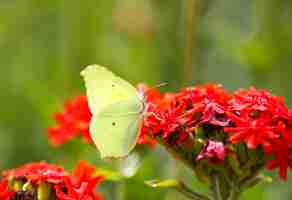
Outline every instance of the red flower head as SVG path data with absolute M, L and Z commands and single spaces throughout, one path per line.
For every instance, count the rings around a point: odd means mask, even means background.
M 95 192 L 96 185 L 102 181 L 104 177 L 97 175 L 97 176 L 93 173 L 95 173 L 95 167 L 91 165 L 84 161 L 79 161 L 79 162 L 74 172 L 72 177 L 66 177 L 65 181 L 67 190 L 64 193 L 64 186 L 56 185 L 55 187 L 57 196 L 59 197 L 59 200 L 68 200 L 72 199 L 77 200 L 102 200 L 101 196 Z
M 275 168 L 279 168 L 279 175 L 282 179 L 287 180 L 287 170 L 288 168 L 292 169 L 292 130 L 287 130 L 286 125 L 283 123 L 279 123 L 277 129 L 282 132 L 281 133 L 281 138 L 279 138 L 273 141 L 273 143 L 269 146 L 265 148 L 265 153 L 268 155 L 272 155 L 274 159 L 269 161 L 268 162 L 266 166 L 267 168 L 271 170 Z
M 64 170 L 64 169 L 58 166 L 53 164 L 49 164 L 46 162 L 35 162 L 37 163 L 32 163 L 26 164 L 18 168 L 12 169 L 13 170 L 8 170 L 3 172 L 3 176 L 6 177 L 22 180 L 23 179 L 32 183 L 33 184 L 38 184 L 41 182 L 55 183 L 53 184 L 59 183 L 63 181 L 64 177 L 68 175 Z
M 144 123 L 145 126 L 143 131 L 152 134 L 153 136 L 162 135 L 166 140 L 170 135 L 174 135 L 177 140 L 173 143 L 179 144 L 188 138 L 188 134 L 192 133 L 197 127 L 203 124 L 210 126 L 225 126 L 229 125 L 229 121 L 225 113 L 228 105 L 228 102 L 231 97 L 222 87 L 221 85 L 215 85 L 209 84 L 209 85 L 187 88 L 176 94 L 166 94 L 161 96 L 161 102 L 168 102 L 162 104 L 160 103 L 152 105 L 148 111 L 149 115 L 146 119 Z
M 223 143 L 221 142 L 216 141 L 208 140 L 201 151 L 198 155 L 196 159 L 197 160 L 201 160 L 205 159 L 208 160 L 213 163 L 217 163 L 224 162 L 225 157 L 227 152 L 225 148 Z
M 240 90 L 236 92 L 234 98 L 230 102 L 230 112 L 228 112 L 228 116 L 233 122 L 234 126 L 225 128 L 225 131 L 231 133 L 230 142 L 237 143 L 241 141 L 245 141 L 249 148 L 255 149 L 259 145 L 266 147 L 270 145 L 276 138 L 280 137 L 281 133 L 277 131 L 276 127 L 277 121 L 287 121 L 288 117 L 288 110 L 285 106 L 281 97 L 277 97 L 273 96 L 266 91 L 262 90 L 257 90 L 253 87 L 248 90 Z
M 197 137 L 206 142 L 204 147 L 196 158 L 198 160 L 207 159 L 214 163 L 223 161 L 226 151 L 223 144 L 230 142 L 235 145 L 243 141 L 249 149 L 256 151 L 260 147 L 264 150 L 265 156 L 259 160 L 264 160 L 270 170 L 279 166 L 279 174 L 281 178 L 287 179 L 287 167 L 292 168 L 292 111 L 287 108 L 284 103 L 282 97 L 275 96 L 264 90 L 258 90 L 253 87 L 247 90 L 239 90 L 231 94 L 225 91 L 221 85 L 207 84 L 209 85 L 186 88 L 175 94 L 171 94 L 167 101 L 164 94 L 155 95 L 155 100 L 148 108 L 148 114 L 144 121 L 142 132 L 145 136 L 149 136 L 153 138 L 161 137 L 167 148 L 174 148 L 177 154 L 196 151 L 196 143 Z M 268 162 L 271 156 L 273 160 Z M 227 136 L 224 132 L 230 133 Z M 164 101 L 168 103 L 160 103 Z M 189 157 L 193 157 L 192 153 Z
M 56 165 L 46 163 L 46 162 L 35 163 L 31 163 L 27 164 L 15 169 L 9 170 L 3 172 L 3 180 L 0 184 L 0 197 L 7 197 L 3 200 L 10 200 L 11 197 L 19 199 L 31 197 L 28 199 L 35 199 L 36 194 L 32 191 L 21 188 L 19 188 L 19 191 L 10 192 L 14 189 L 8 187 L 7 182 L 8 180 L 14 182 L 20 181 L 23 184 L 29 183 L 34 189 L 38 188 L 40 184 L 47 183 L 56 197 L 56 200 L 102 200 L 102 198 L 99 194 L 95 192 L 96 185 L 103 179 L 101 176 L 95 174 L 95 168 L 84 161 L 80 161 L 75 171 L 72 175 L 64 171 L 64 169 Z
M 222 126 L 226 126 L 230 123 L 225 116 L 225 111 L 227 106 L 228 101 L 231 97 L 229 93 L 223 89 L 221 85 L 212 84 L 208 84 L 204 86 L 199 86 L 191 88 L 188 88 L 182 91 L 180 96 L 186 103 L 190 107 L 192 112 L 202 114 L 200 119 L 199 124 L 205 124 Z
M 144 99 L 146 102 L 146 108 L 148 111 L 150 107 L 155 104 L 156 106 L 160 102 L 162 95 L 159 91 L 154 88 L 151 88 L 146 85 L 142 83 L 137 85 L 137 88 L 139 92 L 144 98 Z M 145 130 L 145 126 L 143 124 L 142 126 L 137 144 L 145 144 L 150 146 L 151 147 L 155 146 L 156 142 L 153 138 L 148 135 L 144 130 Z
M 92 116 L 88 104 L 87 97 L 84 95 L 78 96 L 73 99 L 65 104 L 65 110 L 61 113 L 55 113 L 55 119 L 58 124 L 54 126 L 48 128 L 48 133 L 49 139 L 53 145 L 60 145 L 77 136 L 82 136 L 86 142 L 92 143 L 89 131 L 89 124 Z

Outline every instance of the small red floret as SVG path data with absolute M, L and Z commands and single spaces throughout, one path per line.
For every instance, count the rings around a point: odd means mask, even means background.
M 13 196 L 15 192 L 9 191 L 8 182 L 7 180 L 4 180 L 0 181 L 0 199 L 3 200 L 10 200 Z
M 221 142 L 209 140 L 204 146 L 200 153 L 198 155 L 196 159 L 197 160 L 204 160 L 204 159 L 208 160 L 213 163 L 220 163 L 224 161 L 225 157 L 225 156 L 227 152 L 223 143 Z
M 89 124 L 92 116 L 89 108 L 87 98 L 85 95 L 81 95 L 74 98 L 66 103 L 65 102 L 64 111 L 62 112 L 55 113 L 54 117 L 57 123 L 57 125 L 48 128 L 48 135 L 49 139 L 53 145 L 60 145 L 77 136 L 82 136 L 85 141 L 89 143 L 93 143 L 92 142 L 89 131 Z

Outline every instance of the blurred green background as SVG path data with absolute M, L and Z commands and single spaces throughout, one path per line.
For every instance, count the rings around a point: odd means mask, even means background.
M 141 82 L 150 84 L 169 83 L 163 90 L 174 91 L 183 86 L 200 83 L 215 82 L 223 84 L 226 88 L 231 90 L 252 85 L 270 90 L 275 94 L 284 96 L 288 105 L 292 105 L 292 95 L 290 91 L 292 83 L 292 47 L 292 1 L 284 0 L 165 0 L 86 0 L 82 1 L 56 0 L 0 0 L 0 7 L 0 129 L 0 169 L 10 168 L 26 162 L 44 160 L 63 164 L 70 169 L 79 158 L 90 160 L 98 165 L 112 168 L 112 163 L 105 161 L 99 161 L 98 156 L 94 150 L 78 141 L 73 141 L 56 150 L 49 146 L 46 135 L 46 128 L 53 124 L 52 113 L 62 109 L 64 100 L 68 99 L 85 91 L 79 72 L 88 64 L 96 63 L 110 67 L 115 72 L 135 84 Z M 143 184 L 143 180 L 161 177 L 180 177 L 200 190 L 205 190 L 186 169 L 176 163 L 159 147 L 150 152 L 146 152 L 139 158 L 141 167 L 133 178 L 121 184 L 106 183 L 100 188 L 108 199 L 184 199 L 175 192 L 150 189 Z M 292 177 L 288 183 L 281 183 L 276 178 L 272 184 L 263 184 L 247 192 L 243 199 L 271 200 L 276 199 L 292 199 Z

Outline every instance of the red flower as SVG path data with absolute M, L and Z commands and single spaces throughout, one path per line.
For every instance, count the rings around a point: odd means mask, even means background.
M 227 153 L 223 143 L 218 141 L 216 141 L 208 140 L 201 151 L 198 155 L 196 159 L 197 160 L 201 160 L 206 159 L 213 163 L 219 163 L 224 161 L 226 153 Z
M 147 134 L 148 129 L 144 130 L 145 128 L 146 127 L 142 126 L 139 137 L 137 143 L 137 144 L 144 145 L 148 145 L 149 147 L 153 147 L 158 143 L 154 140 L 153 136 L 152 138 L 149 134 Z
M 103 177 L 99 175 L 95 175 L 96 170 L 95 166 L 91 165 L 88 163 L 82 160 L 78 162 L 78 164 L 74 171 L 73 175 L 74 179 L 73 181 L 75 185 L 80 186 L 86 182 L 87 184 L 91 186 L 92 189 L 96 187 L 95 186 L 103 180 Z
M 265 154 L 274 156 L 273 160 L 268 161 L 268 162 L 266 166 L 270 170 L 278 167 L 279 169 L 279 175 L 282 179 L 287 180 L 287 170 L 289 166 L 291 170 L 292 168 L 292 129 L 288 130 L 287 127 L 283 122 L 279 122 L 277 128 L 278 131 L 281 131 L 281 137 L 273 141 L 273 143 L 269 146 L 265 148 Z
M 267 168 L 271 170 L 278 167 L 279 169 L 279 175 L 282 179 L 287 180 L 287 170 L 289 166 L 292 170 L 292 148 L 291 144 L 292 140 L 290 139 L 289 138 L 289 142 L 287 142 L 283 140 L 278 140 L 271 148 L 271 154 L 273 153 L 275 157 L 275 158 L 267 163 Z
M 137 88 L 139 92 L 146 102 L 146 109 L 150 110 L 148 108 L 155 104 L 156 106 L 161 101 L 162 95 L 159 91 L 154 88 L 151 88 L 149 87 L 145 84 L 142 83 L 137 85 Z M 143 124 L 141 129 L 140 130 L 140 134 L 137 143 L 140 144 L 144 145 L 144 144 L 149 146 L 152 147 L 156 145 L 156 141 L 151 137 L 147 133 L 147 132 L 144 125 Z
M 84 161 L 79 161 L 79 162 L 73 174 L 73 177 L 66 177 L 65 181 L 67 190 L 64 193 L 64 186 L 56 185 L 55 187 L 56 191 L 56 195 L 59 199 L 60 200 L 93 200 L 101 200 L 102 198 L 99 194 L 95 193 L 95 189 L 97 184 L 101 182 L 103 179 L 103 177 L 98 175 L 96 176 L 94 175 L 95 171 L 95 167 L 89 164 Z
M 275 129 L 271 124 L 270 118 L 264 118 L 264 117 L 257 119 L 253 119 L 249 117 L 246 119 L 238 117 L 232 113 L 228 115 L 236 125 L 235 127 L 226 127 L 223 129 L 227 132 L 229 132 L 234 133 L 229 138 L 232 143 L 238 143 L 243 140 L 247 145 L 249 148 L 254 149 L 259 145 L 261 145 L 264 147 L 269 146 L 271 142 L 279 137 L 279 136 L 275 131 Z
M 225 113 L 228 102 L 231 97 L 222 87 L 221 85 L 215 85 L 209 84 L 209 85 L 187 88 L 176 94 L 170 94 L 160 95 L 161 97 L 160 101 L 156 100 L 156 104 L 151 105 L 147 111 L 149 115 L 144 121 L 143 131 L 154 136 L 159 135 L 166 139 L 169 135 L 175 134 L 177 139 L 176 144 L 183 142 L 194 129 L 203 124 L 211 126 L 217 125 L 218 126 L 227 126 L 230 122 Z
M 84 138 L 87 143 L 92 143 L 89 131 L 89 124 L 92 116 L 88 104 L 87 97 L 84 95 L 78 96 L 73 99 L 65 104 L 65 110 L 61 113 L 55 113 L 55 119 L 58 124 L 54 126 L 48 128 L 48 133 L 49 139 L 53 145 L 60 145 L 75 137 L 80 136 Z
M 208 159 L 213 162 L 224 161 L 225 149 L 223 143 L 230 142 L 234 144 L 244 141 L 248 148 L 255 149 L 262 146 L 266 156 L 265 160 L 271 155 L 275 158 L 268 163 L 268 168 L 280 167 L 279 174 L 283 179 L 287 179 L 287 168 L 292 166 L 292 140 L 290 135 L 292 134 L 292 111 L 287 108 L 284 103 L 282 97 L 275 96 L 264 90 L 256 90 L 253 86 L 248 90 L 242 90 L 237 91 L 232 95 L 225 91 L 221 85 L 210 85 L 192 87 L 184 89 L 166 99 L 166 95 L 156 93 L 151 98 L 155 100 L 149 103 L 146 117 L 142 129 L 143 137 L 149 136 L 151 139 L 160 136 L 169 144 L 179 145 L 186 141 L 193 145 L 192 140 L 197 138 L 196 134 L 199 127 L 203 132 L 199 137 L 207 142 L 197 158 L 197 160 Z M 221 135 L 223 130 L 229 133 L 228 137 Z M 214 142 L 214 138 L 222 138 L 222 141 Z M 192 151 L 189 148 L 186 152 Z
M 202 115 L 200 119 L 200 124 L 206 124 L 222 126 L 227 126 L 229 123 L 228 119 L 225 116 L 225 112 L 227 105 L 229 99 L 231 98 L 228 92 L 224 90 L 222 86 L 213 84 L 206 84 L 208 85 L 189 88 L 182 91 L 179 97 L 186 101 L 189 106 L 191 111 L 194 113 L 199 113 Z M 198 123 L 195 124 L 198 125 Z
M 259 90 L 259 91 L 252 87 L 248 90 L 240 90 L 236 92 L 234 98 L 230 102 L 230 112 L 228 112 L 228 116 L 232 121 L 234 126 L 230 127 L 226 127 L 224 130 L 231 133 L 230 142 L 237 143 L 241 141 L 245 141 L 249 148 L 255 148 L 259 145 L 261 145 L 265 148 L 267 146 L 280 136 L 281 132 L 276 131 L 276 122 L 280 120 L 286 120 L 289 118 L 288 114 L 288 110 L 283 103 L 282 98 L 273 96 L 268 92 L 263 90 Z
M 11 178 L 12 177 L 16 179 L 21 179 L 25 178 L 28 181 L 34 184 L 38 184 L 41 182 L 45 182 L 52 183 L 56 184 L 62 182 L 65 176 L 69 176 L 68 175 L 64 170 L 64 169 L 56 165 L 52 164 L 47 164 L 49 163 L 42 161 L 44 162 L 38 162 L 26 164 L 18 168 L 12 169 L 13 170 L 8 170 L 3 172 L 3 176 Z
M 0 187 L 0 199 L 7 197 L 7 198 L 11 197 L 15 194 L 8 191 L 7 180 L 14 181 L 14 180 L 18 181 L 20 180 L 25 183 L 28 182 L 34 187 L 38 187 L 39 184 L 44 183 L 49 183 L 53 193 L 55 192 L 56 200 L 102 200 L 102 196 L 94 191 L 98 183 L 102 181 L 103 177 L 95 173 L 95 167 L 89 164 L 84 161 L 80 161 L 72 175 L 64 171 L 64 169 L 56 165 L 46 163 L 46 162 L 35 163 L 31 163 L 27 164 L 15 169 L 9 170 L 3 172 L 3 178 L 4 182 L 1 182 Z M 17 198 L 23 198 L 28 195 L 36 195 L 33 193 L 26 193 L 29 191 L 16 191 L 15 195 L 18 195 Z
M 163 110 L 156 109 L 155 107 L 149 107 L 148 111 L 149 115 L 145 121 L 144 120 L 144 124 L 146 127 L 144 131 L 151 132 L 154 136 L 161 133 L 164 138 L 166 138 L 178 128 L 182 122 L 182 109 L 181 105 L 171 109 Z
M 4 180 L 0 181 L 0 199 L 3 200 L 10 200 L 14 194 L 14 192 L 9 191 L 8 182 L 7 180 Z

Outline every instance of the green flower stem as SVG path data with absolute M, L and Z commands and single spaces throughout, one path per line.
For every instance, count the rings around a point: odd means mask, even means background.
M 115 194 L 115 199 L 120 200 L 125 200 L 126 186 L 125 181 L 123 180 L 121 181 L 119 182 L 121 183 L 116 183 Z
M 229 195 L 228 200 L 238 200 L 240 196 L 241 192 L 240 191 L 236 189 L 232 189 L 230 192 L 230 197 Z
M 198 192 L 193 191 L 187 187 L 184 183 L 180 182 L 179 186 L 175 188 L 177 189 L 176 190 L 185 196 L 193 200 L 211 200 L 210 198 L 202 194 L 196 193 Z
M 246 188 L 246 189 L 254 186 L 261 182 L 263 179 L 261 176 L 253 176 L 255 177 L 251 177 L 248 181 L 247 179 L 241 186 L 243 190 L 244 189 Z
M 256 180 L 260 177 L 258 176 L 260 172 L 264 167 L 264 165 L 260 165 L 262 166 L 257 167 L 257 169 L 252 172 L 254 173 L 252 173 L 248 176 L 243 179 L 240 183 L 240 187 L 243 189 L 244 188 L 248 188 L 256 184 L 257 184 L 258 181 Z
M 114 199 L 119 200 L 123 200 L 125 199 L 126 187 L 125 182 L 126 181 L 122 180 L 118 183 L 115 183 L 114 194 Z M 120 160 L 116 160 L 118 161 L 114 161 L 115 168 L 118 170 L 120 167 L 121 162 L 123 161 Z
M 211 177 L 211 188 L 213 195 L 214 200 L 223 200 L 222 193 L 221 195 L 220 183 L 220 179 L 218 175 L 219 174 L 214 173 Z

